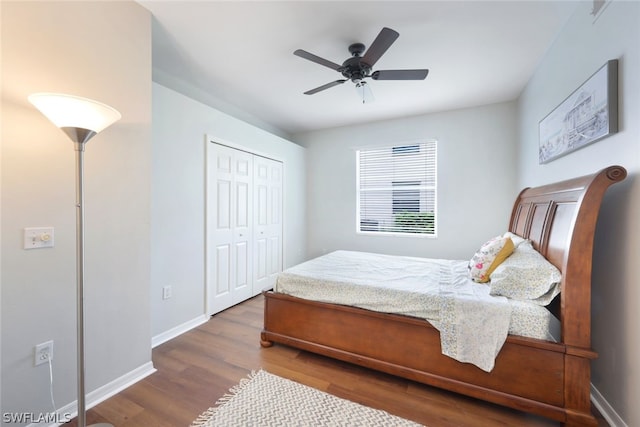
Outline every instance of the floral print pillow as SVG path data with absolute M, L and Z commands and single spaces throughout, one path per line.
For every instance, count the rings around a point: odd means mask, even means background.
M 497 236 L 484 243 L 480 249 L 476 252 L 470 261 L 468 267 L 470 276 L 473 281 L 481 283 L 485 283 L 489 281 L 491 274 L 495 269 L 501 263 L 513 252 L 515 247 L 513 242 L 509 237 Z

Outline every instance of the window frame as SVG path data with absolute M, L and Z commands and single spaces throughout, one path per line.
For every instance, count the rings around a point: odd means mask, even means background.
M 433 139 L 425 139 L 425 140 L 361 147 L 356 149 L 356 212 L 355 225 L 357 234 L 379 236 L 407 237 L 412 238 L 437 238 L 438 234 L 438 168 L 437 140 Z M 367 229 L 363 229 L 362 225 L 361 210 L 362 189 L 361 176 L 361 152 L 390 149 L 390 158 L 395 155 L 405 155 L 415 153 L 415 147 L 418 147 L 424 144 L 426 149 L 432 153 L 430 159 L 433 159 L 433 175 L 428 177 L 433 178 L 433 185 L 419 186 L 420 192 L 425 191 L 433 191 L 433 205 L 434 225 L 432 233 L 423 232 L 401 231 L 390 231 Z M 390 196 L 391 210 L 394 211 L 393 202 L 393 184 L 389 184 L 392 191 Z M 394 179 L 394 176 L 389 176 L 390 183 L 397 181 L 409 182 L 409 179 Z M 367 227 L 374 228 L 370 223 Z M 365 217 L 364 221 L 371 220 Z M 421 199 L 419 203 L 424 202 Z

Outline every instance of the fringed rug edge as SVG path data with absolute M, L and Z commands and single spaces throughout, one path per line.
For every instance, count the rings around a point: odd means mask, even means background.
M 262 370 L 257 371 L 252 371 L 248 376 L 241 379 L 238 384 L 231 387 L 227 393 L 217 400 L 213 406 L 209 408 L 201 414 L 191 423 L 189 427 L 200 427 L 205 426 L 207 422 L 211 419 L 222 406 L 229 401 L 244 389 L 250 381 L 256 377 Z

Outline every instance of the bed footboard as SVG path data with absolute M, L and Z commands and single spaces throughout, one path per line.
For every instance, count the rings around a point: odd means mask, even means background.
M 265 325 L 261 335 L 261 344 L 266 348 L 275 342 L 334 358 L 516 409 L 540 415 L 572 425 L 588 426 L 597 424 L 590 411 L 590 403 L 569 411 L 565 406 L 565 392 L 566 382 L 564 365 L 568 357 L 589 362 L 595 355 L 591 353 L 570 356 L 563 344 L 510 336 L 496 360 L 496 365 L 492 372 L 488 373 L 470 364 L 461 363 L 441 354 L 439 332 L 424 320 L 402 316 L 375 312 L 356 308 L 310 301 L 272 292 L 265 292 Z M 588 382 L 579 386 L 574 384 L 575 390 L 589 386 Z

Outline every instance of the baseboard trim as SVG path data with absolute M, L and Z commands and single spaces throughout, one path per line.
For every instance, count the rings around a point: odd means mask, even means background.
M 143 365 L 112 381 L 87 394 L 85 401 L 87 410 L 95 406 L 111 397 L 148 376 L 156 372 L 152 362 L 148 362 Z M 61 423 L 49 424 L 49 427 L 59 427 L 70 418 L 76 418 L 78 411 L 77 404 L 77 400 L 57 410 L 57 420 L 62 420 Z M 42 424 L 37 424 L 33 423 L 26 427 L 33 427 L 42 426 Z
M 592 383 L 591 386 L 591 400 L 594 405 L 598 410 L 603 417 L 608 423 L 610 427 L 628 427 L 624 421 L 617 413 L 604 397 L 597 389 Z
M 192 329 L 205 323 L 209 320 L 209 317 L 204 314 L 184 323 L 152 337 L 152 348 L 164 343 Z

